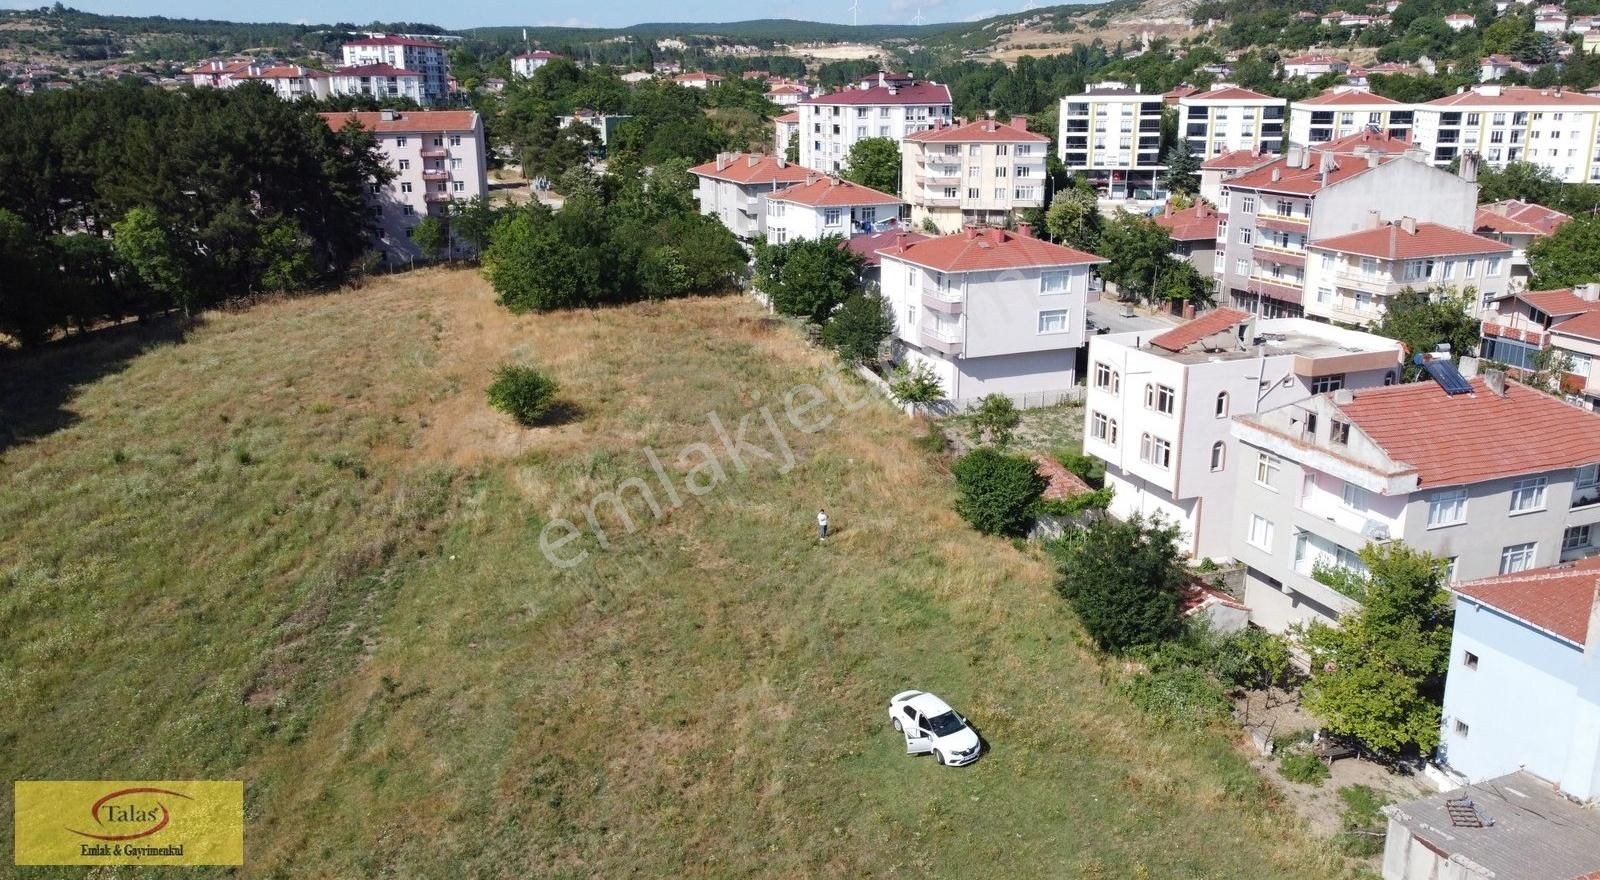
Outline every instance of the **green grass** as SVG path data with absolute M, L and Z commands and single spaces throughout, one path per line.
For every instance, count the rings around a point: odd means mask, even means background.
M 1344 871 L 1342 859 L 1284 815 L 1231 741 L 1218 732 L 1165 728 L 1129 703 L 1054 593 L 1044 560 L 970 531 L 951 511 L 951 480 L 917 445 L 915 423 L 875 401 L 814 434 L 788 433 L 799 462 L 787 475 L 761 464 L 603 549 L 585 536 L 586 563 L 560 571 L 539 552 L 540 529 L 628 475 L 648 475 L 641 449 L 653 447 L 671 467 L 685 443 L 716 440 L 705 413 L 730 421 L 829 371 L 826 357 L 740 299 L 705 299 L 525 318 L 503 314 L 474 275 L 437 269 L 383 280 L 361 291 L 278 303 L 210 319 L 183 343 L 154 348 L 78 389 L 65 424 L 0 454 L 0 768 L 8 778 L 245 778 L 247 877 L 948 876 L 1327 878 Z M 887 697 L 909 686 L 937 690 L 976 722 L 993 751 L 960 771 L 908 757 L 884 718 Z M 483 393 L 495 365 L 511 359 L 540 363 L 582 414 L 530 431 L 489 410 Z M 0 385 L 51 368 L 46 359 L 5 363 Z M 818 505 L 828 507 L 837 534 L 819 546 L 811 519 Z M 10 869 L 26 877 L 86 876 L 81 870 Z M 0 826 L 11 829 L 8 786 Z

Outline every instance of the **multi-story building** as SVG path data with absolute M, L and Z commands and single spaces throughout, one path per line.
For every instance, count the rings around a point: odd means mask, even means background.
M 1331 73 L 1338 74 L 1346 73 L 1350 66 L 1349 62 L 1335 56 L 1314 53 L 1287 58 L 1282 63 L 1282 75 L 1286 78 L 1298 78 L 1311 79 Z
M 345 43 L 341 48 L 343 68 L 358 68 L 382 65 L 420 75 L 421 98 L 418 102 L 427 105 L 445 104 L 449 96 L 449 63 L 445 47 L 438 43 L 405 37 L 391 35 L 371 37 Z
M 1206 160 L 1237 150 L 1280 154 L 1285 139 L 1286 106 L 1283 100 L 1231 85 L 1218 83 L 1209 90 L 1193 92 L 1178 99 L 1179 133 L 1185 139 L 1194 155 Z
M 1320 95 L 1290 104 L 1290 143 L 1314 146 L 1375 128 L 1397 139 L 1406 139 L 1414 124 L 1415 107 L 1362 90 L 1337 87 Z
M 1543 167 L 1564 183 L 1600 182 L 1600 98 L 1561 88 L 1525 88 L 1489 84 L 1464 88 L 1456 94 L 1415 106 L 1415 139 L 1435 164 L 1447 165 L 1464 152 L 1473 151 L 1490 167 L 1501 168 L 1512 162 L 1528 162 Z
M 673 77 L 673 81 L 679 86 L 704 90 L 721 83 L 724 78 L 720 75 L 699 71 L 679 74 Z
M 1376 220 L 1368 230 L 1311 240 L 1307 247 L 1304 308 L 1306 315 L 1365 327 L 1379 321 L 1394 296 L 1407 289 L 1470 291 L 1475 296 L 1474 315 L 1505 294 L 1509 286 L 1512 249 L 1507 244 L 1435 223 L 1419 223 L 1410 216 L 1387 222 Z
M 1395 540 L 1448 561 L 1451 582 L 1517 573 L 1588 552 L 1600 514 L 1600 417 L 1492 371 L 1466 380 L 1444 361 L 1427 364 L 1438 380 L 1354 390 L 1341 386 L 1342 377 L 1325 377 L 1309 400 L 1234 419 L 1231 429 L 1240 451 L 1232 505 L 1235 533 L 1234 556 L 1246 566 L 1245 599 L 1255 623 L 1275 632 L 1307 619 L 1331 622 L 1358 603 L 1342 585 L 1365 574 L 1358 552 L 1369 543 Z
M 1221 308 L 1163 333 L 1131 332 L 1092 336 L 1089 346 L 1084 451 L 1105 461 L 1106 485 L 1114 487 L 1111 512 L 1119 516 L 1157 515 L 1182 529 L 1182 548 L 1195 558 L 1225 558 L 1232 555 L 1234 540 L 1233 496 L 1236 470 L 1253 465 L 1242 457 L 1230 432 L 1230 419 L 1304 400 L 1336 379 L 1353 387 L 1375 387 L 1398 378 L 1402 356 L 1400 344 L 1393 340 L 1295 318 L 1258 320 L 1243 311 Z
M 773 244 L 832 236 L 849 238 L 858 233 L 878 231 L 897 226 L 904 203 L 899 197 L 832 176 L 820 176 L 812 173 L 804 182 L 774 191 L 766 196 L 766 242 Z
M 483 122 L 476 111 L 383 111 L 373 112 L 344 112 L 320 114 L 331 128 L 340 129 L 352 123 L 368 130 L 376 137 L 381 155 L 395 176 L 388 184 L 373 183 L 369 203 L 375 222 L 376 244 L 389 261 L 402 262 L 422 254 L 410 241 L 413 227 L 426 216 L 445 217 L 453 202 L 487 197 L 486 153 Z M 452 254 L 460 253 L 465 244 L 452 241 Z
M 799 126 L 799 111 L 792 110 L 774 118 L 775 133 L 774 144 L 774 155 L 784 156 L 788 154 L 789 144 L 798 136 Z
M 1557 371 L 1556 381 L 1567 401 L 1600 412 L 1600 371 L 1594 364 L 1600 360 L 1600 283 L 1591 283 L 1570 289 L 1533 292 L 1519 290 L 1493 304 L 1490 310 L 1485 312 L 1481 324 L 1480 356 L 1485 360 L 1505 365 L 1516 374 Z M 1560 358 L 1541 361 L 1540 353 L 1552 349 Z
M 1560 37 L 1567 32 L 1569 27 L 1569 17 L 1563 8 L 1559 5 L 1545 5 L 1540 7 L 1535 11 L 1534 20 L 1534 31 Z
M 1398 220 L 1404 216 L 1457 229 L 1470 229 L 1475 209 L 1477 184 L 1419 161 L 1408 143 L 1375 131 L 1363 131 L 1311 149 L 1292 144 L 1285 156 L 1223 182 L 1222 219 L 1218 234 L 1219 287 L 1234 306 L 1266 317 L 1297 316 L 1304 314 L 1307 243 L 1371 227 L 1375 213 L 1378 221 Z
M 991 393 L 1007 394 L 1025 405 L 1055 403 L 1073 393 L 1079 352 L 1086 340 L 1086 309 L 1090 294 L 1092 267 L 1105 261 L 1094 255 L 1042 241 L 1023 223 L 1015 233 L 1000 229 L 969 227 L 956 234 L 914 242 L 904 240 L 879 251 L 882 290 L 896 321 L 894 340 L 900 361 L 926 364 L 939 379 L 947 398 L 958 408 Z
M 1202 163 L 1200 174 L 1200 197 L 1214 205 L 1221 205 L 1223 201 L 1223 182 L 1241 174 L 1263 166 L 1276 160 L 1279 156 L 1246 150 L 1240 150 L 1216 156 Z
M 827 94 L 802 99 L 796 106 L 799 112 L 800 162 L 808 168 L 828 173 L 841 170 L 852 146 L 859 140 L 884 136 L 900 142 L 909 134 L 952 122 L 952 104 L 949 87 L 933 82 L 921 82 L 896 74 L 880 73 L 863 80 L 854 86 Z
M 1596 550 L 1587 540 L 1586 526 L 1577 528 L 1571 542 L 1584 545 L 1562 553 L 1563 564 L 1459 584 L 1450 659 L 1443 704 L 1439 761 L 1473 783 L 1521 770 L 1547 781 L 1569 797 L 1582 801 L 1600 799 L 1600 588 L 1600 558 L 1587 557 Z M 1590 854 L 1600 868 L 1599 845 Z
M 1473 230 L 1476 234 L 1508 244 L 1512 249 L 1511 274 L 1510 286 L 1514 289 L 1525 289 L 1531 276 L 1531 269 L 1527 257 L 1527 250 L 1535 240 L 1551 234 L 1568 220 L 1570 216 L 1542 205 L 1516 200 L 1504 200 L 1479 206 Z
M 929 220 L 943 233 L 953 233 L 968 225 L 1001 225 L 1018 210 L 1043 206 L 1049 137 L 1026 130 L 1026 120 L 1019 117 L 1006 124 L 990 119 L 955 126 L 943 125 L 906 135 L 901 142 L 901 191 L 911 206 L 910 223 L 919 227 Z
M 422 74 L 416 71 L 397 68 L 384 63 L 336 68 L 329 76 L 330 92 L 335 95 L 369 96 L 380 100 L 394 98 L 407 98 L 424 105 L 429 103 L 426 94 L 425 80 Z
M 798 104 L 801 99 L 809 96 L 809 90 L 799 84 L 783 83 L 771 87 L 765 95 L 770 102 L 782 107 L 791 107 Z
M 1453 31 L 1461 31 L 1476 26 L 1476 17 L 1466 13 L 1453 13 L 1444 17 L 1444 22 Z
M 192 85 L 203 88 L 227 88 L 235 84 L 235 77 L 249 74 L 265 66 L 273 66 L 274 62 L 268 59 L 235 58 L 230 60 L 212 59 L 201 62 L 194 67 L 185 69 L 183 73 L 189 77 Z
M 740 238 L 748 240 L 765 237 L 767 214 L 766 196 L 774 190 L 803 182 L 808 178 L 807 169 L 782 158 L 755 153 L 722 153 L 712 161 L 690 169 L 700 182 L 696 194 L 702 214 L 717 216 L 726 227 Z
M 1139 86 L 1107 81 L 1090 86 L 1082 93 L 1061 98 L 1059 115 L 1058 158 L 1069 171 L 1086 176 L 1104 198 L 1155 200 L 1159 195 L 1157 179 L 1163 167 L 1160 162 L 1160 127 L 1164 103 L 1160 94 L 1143 94 Z
M 546 50 L 534 50 L 534 51 L 518 54 L 511 59 L 511 70 L 514 75 L 525 78 L 530 77 L 540 68 L 563 56 Z
M 238 73 L 232 77 L 232 84 L 259 83 L 269 88 L 284 101 L 296 101 L 302 98 L 322 99 L 331 96 L 331 75 L 324 71 L 293 65 L 273 65 L 264 67 L 251 68 L 248 72 Z

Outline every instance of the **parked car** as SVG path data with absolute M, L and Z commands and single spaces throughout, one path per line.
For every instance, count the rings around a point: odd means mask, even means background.
M 892 696 L 888 708 L 892 727 L 905 737 L 907 754 L 932 754 L 939 764 L 953 766 L 965 765 L 977 759 L 981 751 L 981 740 L 966 719 L 940 698 L 932 694 L 916 690 L 908 690 Z

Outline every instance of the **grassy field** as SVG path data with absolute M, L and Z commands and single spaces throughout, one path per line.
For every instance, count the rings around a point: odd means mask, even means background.
M 0 364 L 0 405 L 16 440 L 0 437 L 0 769 L 7 778 L 245 778 L 247 877 L 927 876 L 1117 878 L 1331 878 L 1343 866 L 1278 811 L 1233 745 L 1220 734 L 1159 729 L 1116 694 L 1035 556 L 969 531 L 950 510 L 949 475 L 915 448 L 912 424 L 850 383 L 829 387 L 830 362 L 744 300 L 719 298 L 518 319 L 501 311 L 475 274 L 439 270 L 387 278 L 359 291 L 287 301 L 209 318 L 181 344 L 111 341 Z M 883 713 L 888 695 L 909 686 L 937 690 L 974 719 L 993 751 L 958 771 L 905 756 Z M 579 412 L 560 425 L 522 431 L 485 407 L 482 391 L 495 364 L 522 358 L 549 368 Z M 635 531 L 600 504 L 604 548 L 583 513 L 592 498 L 632 476 L 655 480 L 644 449 L 656 453 L 681 505 L 655 481 L 660 520 L 630 491 Z M 724 452 L 709 412 L 731 432 L 752 412 L 750 442 L 778 450 L 758 411 L 769 404 L 795 464 L 747 456 L 743 473 Z M 588 556 L 570 569 L 553 566 L 540 546 L 567 519 L 578 534 L 556 557 Z M 838 534 L 819 546 L 812 517 L 825 504 Z M 815 432 L 794 429 L 780 400 L 812 404 L 799 423 Z M 9 785 L 0 796 L 0 826 L 11 832 Z M 723 480 L 694 449 L 719 455 Z

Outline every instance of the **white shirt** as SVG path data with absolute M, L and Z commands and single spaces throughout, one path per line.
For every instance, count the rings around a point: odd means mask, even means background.
M 825 512 L 818 511 L 817 520 L 819 527 L 826 527 L 828 523 L 828 518 Z

